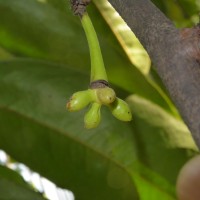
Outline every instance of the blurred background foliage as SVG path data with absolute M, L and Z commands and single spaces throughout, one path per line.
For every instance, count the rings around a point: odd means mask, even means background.
M 8 153 L 16 160 L 25 164 L 35 171 L 46 177 L 59 186 L 73 191 L 76 199 L 111 200 L 109 199 L 124 200 L 130 199 L 153 200 L 161 199 L 166 200 L 176 199 L 175 188 L 177 174 L 184 163 L 198 152 L 193 140 L 158 76 L 152 67 L 150 59 L 135 36 L 106 0 L 94 0 L 88 9 L 98 35 L 110 82 L 120 98 L 126 98 L 133 112 L 133 121 L 126 123 L 117 121 L 105 107 L 102 112 L 103 119 L 101 124 L 98 128 L 89 131 L 84 129 L 83 122 L 83 115 L 85 111 L 76 113 L 68 113 L 65 109 L 66 100 L 76 91 L 86 89 L 89 83 L 90 63 L 88 45 L 79 19 L 72 14 L 69 4 L 66 0 L 0 0 L 0 148 Z M 178 28 L 190 27 L 198 23 L 198 13 L 200 9 L 200 0 L 153 0 L 163 13 L 173 21 Z M 7 169 L 0 167 L 0 199 L 14 198 L 22 193 L 24 199 L 42 199 L 43 197 L 23 182 L 17 173 Z M 12 187 L 12 192 L 5 192 Z

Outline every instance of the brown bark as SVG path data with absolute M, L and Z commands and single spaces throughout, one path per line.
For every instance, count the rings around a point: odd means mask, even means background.
M 200 149 L 200 25 L 193 28 L 180 30 L 176 28 L 170 20 L 166 18 L 164 14 L 149 0 L 109 0 L 109 1 L 126 22 L 146 49 L 150 56 L 155 66 L 158 73 L 169 92 L 173 101 L 179 110 L 185 122 L 188 126 L 197 145 Z

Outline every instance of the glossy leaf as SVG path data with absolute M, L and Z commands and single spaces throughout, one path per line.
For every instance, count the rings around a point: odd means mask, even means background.
M 121 122 L 115 119 L 107 108 L 102 111 L 102 123 L 97 129 L 91 130 L 83 129 L 83 123 L 82 121 L 84 113 L 70 113 L 65 110 L 66 99 L 75 91 L 86 88 L 90 77 L 73 70 L 66 66 L 50 64 L 45 62 L 28 60 L 14 60 L 6 62 L 0 62 L 0 139 L 0 147 L 8 152 L 11 156 L 19 161 L 24 163 L 42 175 L 53 181 L 59 186 L 70 189 L 74 192 L 77 199 L 82 199 L 107 200 L 114 199 L 118 200 L 137 199 L 146 199 L 146 194 L 142 191 L 151 192 L 148 200 L 163 199 L 175 199 L 174 189 L 175 179 L 180 168 L 185 161 L 196 152 L 196 148 L 186 127 L 178 120 L 174 118 L 160 107 L 140 97 L 130 97 L 129 101 L 134 114 L 134 121 L 127 123 Z M 186 139 L 182 144 L 182 138 Z

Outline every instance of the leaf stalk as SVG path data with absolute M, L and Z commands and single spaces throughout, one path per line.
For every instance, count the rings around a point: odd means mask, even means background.
M 91 20 L 87 12 L 85 12 L 82 17 L 81 20 L 82 25 L 84 29 L 87 39 L 89 47 L 90 52 L 91 64 L 91 73 L 90 82 L 93 82 L 99 80 L 104 80 L 108 82 L 107 74 L 105 68 L 99 43 L 97 35 Z

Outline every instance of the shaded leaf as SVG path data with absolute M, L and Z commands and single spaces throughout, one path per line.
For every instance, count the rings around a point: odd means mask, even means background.
M 66 101 L 74 91 L 87 88 L 89 76 L 80 73 L 65 66 L 56 66 L 46 62 L 26 60 L 14 60 L 9 62 L 0 62 L 0 91 L 1 95 L 0 102 L 0 148 L 4 149 L 15 159 L 26 164 L 34 170 L 53 181 L 59 186 L 70 189 L 74 192 L 77 199 L 85 199 L 106 200 L 114 199 L 121 200 L 145 198 L 146 195 L 142 194 L 142 191 L 151 191 L 151 195 L 148 200 L 163 199 L 174 199 L 175 196 L 174 191 L 175 179 L 180 168 L 196 150 L 187 130 L 180 121 L 175 120 L 172 116 L 159 107 L 139 97 L 135 98 L 131 97 L 131 106 L 135 112 L 134 121 L 129 123 L 120 122 L 114 118 L 108 109 L 103 109 L 102 114 L 103 119 L 101 125 L 96 129 L 89 131 L 83 128 L 83 120 L 84 112 L 70 113 L 65 110 Z M 178 143 L 179 139 L 173 140 L 180 137 L 186 138 L 184 143 Z M 161 123 L 158 118 L 166 120 Z M 182 126 L 182 128 L 177 128 L 177 124 Z M 190 150 L 191 155 L 187 155 Z
M 110 116 L 111 119 L 100 126 L 98 134 L 95 134 L 97 130 L 89 131 L 83 129 L 83 113 L 70 113 L 65 110 L 65 105 L 67 100 L 75 90 L 82 88 L 87 88 L 89 77 L 63 67 L 55 67 L 54 65 L 42 62 L 20 61 L 0 63 L 1 76 L 0 79 L 0 89 L 1 93 L 0 106 L 0 139 L 0 148 L 4 149 L 13 157 L 19 161 L 25 163 L 33 169 L 52 180 L 61 187 L 69 188 L 74 192 L 77 199 L 125 199 L 129 198 L 134 199 L 137 195 L 134 184 L 124 168 L 107 157 L 105 153 L 112 154 L 113 148 L 123 144 L 123 141 L 129 140 L 130 135 L 125 135 L 129 128 L 122 124 L 120 130 L 126 131 L 121 135 L 114 135 L 116 128 L 110 127 L 110 123 L 116 125 L 117 121 L 108 113 L 106 118 Z M 109 174 L 113 169 L 117 170 L 121 173 L 125 180 L 125 185 L 120 186 L 120 188 L 110 185 L 107 179 Z M 127 150 L 134 153 L 134 145 L 129 145 Z M 6 122 L 13 125 L 11 127 L 4 124 Z M 100 153 L 104 148 L 105 154 Z M 76 80 L 82 80 L 82 84 L 81 82 Z
M 8 59 L 13 57 L 11 54 L 4 49 L 0 47 L 0 60 Z

